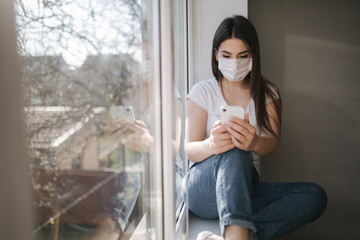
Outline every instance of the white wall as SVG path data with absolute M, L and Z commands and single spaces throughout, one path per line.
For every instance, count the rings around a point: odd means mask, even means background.
M 195 82 L 212 77 L 211 66 L 211 54 L 212 42 L 214 34 L 221 21 L 227 17 L 230 17 L 235 14 L 247 17 L 248 1 L 244 0 L 189 0 L 189 49 L 190 53 L 189 57 L 190 87 Z

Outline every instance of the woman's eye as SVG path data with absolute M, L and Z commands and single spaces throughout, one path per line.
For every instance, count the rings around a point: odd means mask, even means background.
M 241 55 L 240 58 L 248 58 L 248 55 Z
M 226 55 L 221 56 L 224 58 L 230 58 L 230 56 Z

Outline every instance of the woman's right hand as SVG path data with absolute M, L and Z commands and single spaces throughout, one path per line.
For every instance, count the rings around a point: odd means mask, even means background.
M 105 134 L 112 137 L 117 143 L 129 149 L 139 152 L 145 152 L 150 153 L 152 149 L 153 142 L 153 138 L 150 133 L 148 128 L 144 122 L 139 120 L 131 121 L 126 121 L 120 120 L 118 121 L 109 121 L 104 128 Z
M 235 147 L 235 146 L 231 138 L 231 134 L 227 132 L 227 124 L 221 125 L 221 121 L 216 121 L 214 124 L 209 138 L 210 142 L 210 147 L 212 150 L 213 154 L 219 154 L 227 151 Z

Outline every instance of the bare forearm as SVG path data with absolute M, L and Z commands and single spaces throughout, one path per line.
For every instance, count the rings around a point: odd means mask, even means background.
M 264 156 L 273 153 L 277 148 L 280 140 L 275 137 L 271 136 L 272 137 L 266 136 L 257 136 L 256 141 L 253 148 L 252 147 L 252 151 L 261 156 Z
M 198 141 L 190 142 L 186 143 L 186 147 L 185 148 L 187 155 L 188 159 L 192 161 L 193 162 L 200 162 L 213 155 L 214 154 L 211 149 L 210 143 L 210 139 L 209 138 L 202 141 Z

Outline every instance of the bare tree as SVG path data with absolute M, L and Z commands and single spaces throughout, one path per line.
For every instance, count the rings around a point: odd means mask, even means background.
M 106 119 L 106 110 L 113 104 L 121 104 L 123 100 L 127 98 L 127 94 L 139 79 L 139 60 L 142 37 L 141 30 L 142 8 L 139 0 L 123 0 L 119 1 L 107 0 L 83 0 L 79 1 L 67 0 L 15 0 L 18 36 L 18 49 L 23 62 L 23 89 L 25 101 L 28 144 L 28 152 L 32 159 L 30 170 L 34 173 L 38 173 L 37 169 L 45 169 L 59 171 L 63 168 L 67 169 L 76 168 L 89 142 L 102 134 L 103 125 Z M 38 199 L 37 206 L 50 206 L 48 196 L 53 196 L 69 182 L 59 183 L 58 173 L 53 177 L 49 178 L 45 183 L 38 180 L 38 176 L 33 177 L 34 189 L 41 192 L 47 191 L 46 198 Z

